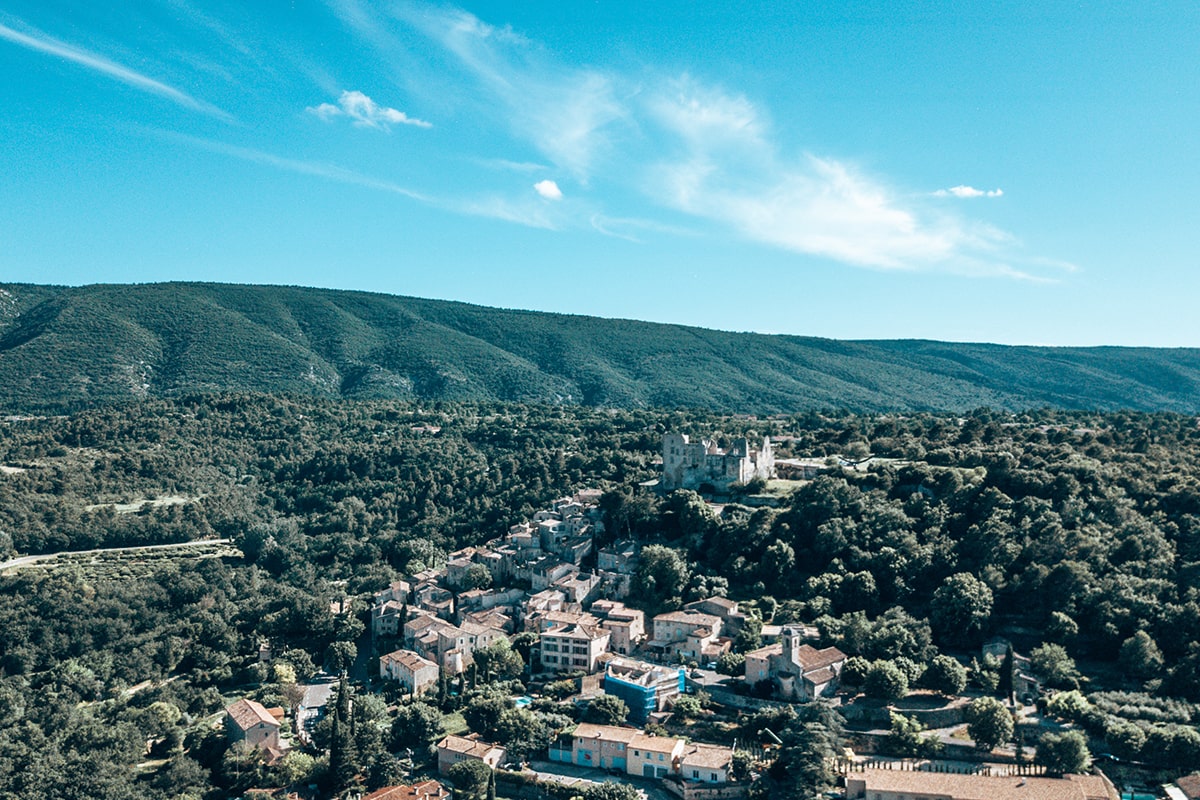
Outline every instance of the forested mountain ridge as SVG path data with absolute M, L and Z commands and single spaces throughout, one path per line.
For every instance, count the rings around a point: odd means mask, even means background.
M 194 391 L 249 391 L 348 398 L 542 402 L 621 407 L 694 407 L 756 413 L 835 408 L 857 411 L 1007 409 L 1041 407 L 1200 412 L 1200 349 L 1018 347 L 921 341 L 840 341 L 808 337 L 736 333 L 655 323 L 489 308 L 461 303 L 357 292 L 290 287 L 168 283 L 71 287 L 0 284 L 0 408 L 7 412 L 62 412 L 141 397 L 171 396 Z

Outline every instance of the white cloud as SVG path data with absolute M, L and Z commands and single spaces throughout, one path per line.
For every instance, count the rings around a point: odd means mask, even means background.
M 745 97 L 702 85 L 685 76 L 646 102 L 653 117 L 679 146 L 675 157 L 661 160 L 650 170 L 642 188 L 668 207 L 730 227 L 749 240 L 796 252 L 867 267 L 895 270 L 941 269 L 976 274 L 1003 273 L 986 256 L 1004 242 L 1006 234 L 981 224 L 974 224 L 943 213 L 931 214 L 851 164 L 836 159 L 808 154 L 798 158 L 780 157 L 763 114 Z
M 280 170 L 317 177 L 341 183 L 359 186 L 403 196 L 426 203 L 439 204 L 434 198 L 389 181 L 368 176 L 333 164 L 287 158 L 263 151 L 175 133 L 159 133 L 164 137 L 207 150 L 254 163 L 266 165 Z
M 1012 264 L 1044 270 L 1047 265 L 1015 255 L 1020 245 L 1011 235 L 981 221 L 960 215 L 933 201 L 933 197 L 1001 197 L 1002 189 L 983 190 L 964 185 L 922 194 L 902 189 L 842 158 L 806 152 L 775 130 L 768 111 L 747 96 L 705 83 L 686 74 L 673 79 L 645 70 L 638 74 L 571 65 L 510 28 L 493 26 L 466 11 L 400 1 L 391 6 L 391 16 L 379 15 L 354 0 L 337 0 L 343 20 L 396 65 L 398 58 L 381 45 L 395 39 L 391 26 L 398 22 L 426 33 L 463 72 L 454 92 L 454 112 L 504 129 L 542 154 L 551 169 L 569 174 L 586 190 L 592 180 L 605 182 L 598 189 L 638 193 L 662 212 L 682 213 L 701 223 L 709 235 L 722 229 L 763 245 L 858 266 L 889 270 L 930 271 L 1041 280 Z M 545 204 L 535 213 L 521 198 L 491 199 L 468 212 L 539 225 L 551 213 L 555 228 L 589 223 L 596 232 L 636 240 L 643 230 L 673 236 L 667 225 L 623 226 L 624 213 L 609 215 L 593 200 L 599 192 L 585 192 L 570 204 Z M 543 198 L 560 199 L 557 184 L 545 180 L 534 187 Z
M 466 11 L 396 6 L 397 14 L 443 45 L 486 93 L 482 106 L 490 111 L 501 110 L 504 121 L 517 135 L 533 143 L 551 162 L 586 184 L 597 160 L 610 150 L 610 125 L 625 118 L 629 110 L 617 98 L 612 77 L 599 71 L 566 66 L 547 55 L 542 49 L 508 27 L 491 26 Z
M 202 149 L 281 170 L 398 195 L 455 213 L 497 219 L 536 228 L 554 230 L 560 227 L 548 205 L 537 201 L 512 201 L 502 197 L 492 196 L 467 199 L 435 196 L 416 191 L 390 181 L 359 173 L 334 164 L 294 159 L 255 149 L 242 147 L 172 132 L 157 131 L 156 135 Z
M 26 32 L 19 31 L 0 22 L 0 38 L 25 48 L 63 59 L 147 93 L 161 97 L 183 107 L 228 121 L 232 121 L 232 117 L 222 109 L 197 99 L 178 89 L 90 51 L 61 41 L 21 23 Z
M 561 200 L 563 196 L 562 192 L 555 181 L 547 179 L 536 183 L 533 187 L 538 194 L 544 198 L 551 200 Z
M 410 117 L 403 112 L 393 108 L 378 105 L 367 95 L 359 91 L 343 91 L 339 97 L 337 105 L 326 103 L 306 109 L 326 122 L 337 117 L 346 116 L 353 120 L 353 124 L 359 127 L 369 127 L 381 130 L 390 130 L 392 125 L 401 124 L 425 128 L 429 128 L 433 125 L 426 121 Z
M 982 197 L 999 197 L 1004 195 L 1003 189 L 982 190 L 966 185 L 959 185 L 946 189 L 941 189 L 933 192 L 933 195 L 939 197 L 947 197 L 951 196 L 966 199 Z
M 518 172 L 534 172 L 546 170 L 546 165 L 532 162 L 520 162 L 507 159 L 494 158 L 492 159 L 475 159 L 474 162 L 486 168 L 491 169 Z

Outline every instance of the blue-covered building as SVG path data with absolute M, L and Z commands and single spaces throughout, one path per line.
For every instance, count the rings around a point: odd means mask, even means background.
M 685 691 L 686 673 L 682 667 L 666 667 L 633 660 L 614 658 L 607 662 L 603 685 L 605 693 L 621 698 L 630 709 L 628 720 L 636 724 L 644 724 L 650 714 L 664 709 L 670 699 Z

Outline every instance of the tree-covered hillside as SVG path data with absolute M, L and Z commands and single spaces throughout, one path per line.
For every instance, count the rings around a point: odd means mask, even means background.
M 181 283 L 67 288 L 21 285 L 0 285 L 0 409 L 9 413 L 69 411 L 145 397 L 167 397 L 195 391 L 254 391 L 334 398 L 537 402 L 618 407 L 698 408 L 761 413 L 835 408 L 856 411 L 1060 408 L 1200 411 L 1200 351 L 1123 348 L 1044 348 L 910 341 L 846 342 L 804 337 L 733 333 L 671 325 L 497 309 L 447 302 L 365 293 L 300 288 Z
M 271 785 L 332 780 L 333 763 L 324 756 L 294 772 L 244 763 L 212 726 L 221 707 L 247 693 L 269 705 L 284 705 L 293 680 L 347 649 L 363 630 L 357 615 L 331 615 L 329 601 L 350 595 L 362 601 L 400 575 L 444 563 L 450 549 L 494 538 L 554 498 L 589 485 L 601 489 L 608 537 L 631 536 L 643 546 L 635 604 L 651 612 L 725 592 L 764 622 L 809 624 L 852 656 L 858 673 L 887 672 L 929 683 L 948 653 L 968 663 L 982 640 L 1001 632 L 1034 657 L 1053 687 L 1081 686 L 1050 711 L 1076 720 L 1111 753 L 1177 772 L 1200 767 L 1200 441 L 1195 418 L 1168 414 L 1096 413 L 828 416 L 813 413 L 758 420 L 700 412 L 612 411 L 580 406 L 332 401 L 249 395 L 187 395 L 53 417 L 0 420 L 0 558 L 50 550 L 171 542 L 220 535 L 232 538 L 241 556 L 80 561 L 21 569 L 0 581 L 0 797 L 223 797 L 245 790 L 252 774 Z M 748 485 L 718 515 L 689 491 L 659 497 L 638 485 L 658 472 L 655 463 L 666 430 L 719 438 L 774 435 L 781 455 L 833 459 L 824 474 L 802 485 L 776 486 L 777 507 L 752 508 Z M 971 669 L 973 692 L 994 692 L 998 668 L 983 661 Z M 269 640 L 287 669 L 273 673 L 257 661 L 259 641 Z M 378 738 L 361 746 L 385 761 L 408 745 Z M 363 699 L 382 727 L 403 728 L 398 712 Z M 844 469 L 833 456 L 868 453 L 879 460 Z M 740 652 L 758 645 L 752 625 L 734 641 Z

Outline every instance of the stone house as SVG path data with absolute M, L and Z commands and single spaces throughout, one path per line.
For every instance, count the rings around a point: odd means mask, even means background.
M 690 743 L 686 748 L 682 757 L 680 773 L 684 780 L 706 783 L 721 784 L 728 782 L 733 753 L 732 748 L 702 743 Z
M 807 701 L 820 697 L 832 695 L 838 688 L 841 671 L 847 656 L 835 646 L 818 650 L 807 644 L 802 644 L 803 634 L 799 628 L 785 626 L 781 633 L 781 641 L 746 654 L 744 673 L 746 683 L 752 686 L 764 680 L 773 681 L 777 695 L 788 700 Z
M 380 678 L 396 681 L 410 694 L 421 694 L 437 685 L 440 671 L 437 663 L 408 650 L 398 650 L 380 657 Z
M 597 671 L 601 656 L 607 652 L 611 635 L 610 631 L 596 624 L 575 623 L 555 626 L 542 631 L 540 638 L 540 663 L 542 670 L 552 672 L 582 670 L 590 674 Z
M 403 629 L 404 618 L 408 604 L 400 600 L 390 599 L 372 607 L 371 620 L 371 628 L 376 636 L 387 636 L 391 637 L 400 635 Z
M 231 743 L 244 742 L 249 746 L 262 750 L 274 749 L 278 750 L 280 746 L 279 733 L 281 724 L 264 706 L 253 700 L 241 699 L 228 706 L 225 725 L 228 738 Z
M 685 744 L 684 740 L 671 737 L 660 737 L 642 733 L 631 740 L 627 748 L 628 754 L 627 773 L 636 776 L 661 778 L 680 774 Z
M 645 638 L 644 611 L 626 607 L 623 603 L 609 600 L 598 600 L 591 607 L 591 613 L 601 619 L 600 625 L 612 632 L 609 648 L 610 652 L 625 655 L 631 654 Z
M 451 735 L 446 737 L 437 744 L 439 773 L 445 775 L 454 764 L 467 760 L 479 760 L 495 769 L 505 760 L 506 749 L 500 745 L 483 742 L 476 733 L 466 737 Z
M 721 621 L 719 617 L 692 609 L 687 609 L 657 615 L 653 621 L 653 637 L 646 647 L 663 657 L 675 656 L 702 662 L 713 661 L 730 648 L 729 640 L 720 641 Z

